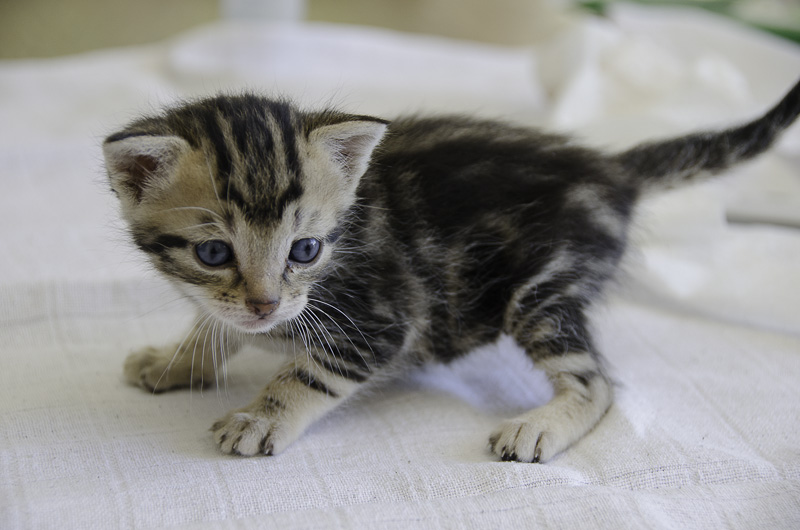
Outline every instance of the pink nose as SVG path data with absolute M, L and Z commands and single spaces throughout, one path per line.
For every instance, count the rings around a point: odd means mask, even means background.
M 247 300 L 246 304 L 249 310 L 250 310 L 257 316 L 262 317 L 267 316 L 271 314 L 276 310 L 279 305 L 279 300 L 272 301 L 252 300 Z

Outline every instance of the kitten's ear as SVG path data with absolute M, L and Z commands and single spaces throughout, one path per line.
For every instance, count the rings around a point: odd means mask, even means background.
M 161 187 L 169 181 L 181 155 L 190 150 L 189 144 L 181 138 L 174 136 L 161 136 L 116 134 L 109 137 L 105 142 L 103 148 L 106 166 L 112 188 L 122 198 L 127 198 L 137 203 L 141 201 L 147 190 Z
M 312 131 L 308 137 L 311 142 L 321 145 L 328 153 L 331 158 L 341 169 L 345 176 L 355 184 L 366 171 L 371 154 L 382 138 L 387 128 L 388 122 L 371 118 L 369 119 L 360 119 L 321 126 Z

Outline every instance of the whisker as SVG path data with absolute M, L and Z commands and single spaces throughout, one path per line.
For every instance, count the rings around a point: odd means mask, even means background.
M 211 345 L 212 363 L 214 371 L 215 385 L 215 391 L 218 398 L 219 396 L 219 375 L 217 355 L 216 345 L 216 341 L 219 321 L 216 319 L 212 326 L 211 337 Z
M 188 230 L 197 228 L 205 226 L 213 226 L 219 229 L 223 229 L 222 223 L 217 222 L 207 222 L 203 223 L 196 224 L 174 229 L 176 232 Z
M 327 333 L 334 342 L 335 345 L 337 342 L 330 330 L 323 324 L 321 320 L 314 312 L 315 311 L 321 312 L 323 316 L 324 316 L 334 324 L 341 334 L 350 344 L 356 353 L 357 352 L 367 366 L 368 364 L 361 353 L 359 348 L 354 344 L 345 330 L 328 314 L 323 310 L 310 303 L 306 306 L 310 315 L 314 317 L 320 324 L 320 325 Z M 336 352 L 331 351 L 338 368 L 341 355 L 341 351 L 337 345 L 335 346 Z M 334 354 L 338 352 L 339 358 Z
M 206 338 L 208 333 L 207 324 L 213 318 L 213 314 L 207 313 L 205 318 L 202 323 L 195 338 L 193 351 L 192 354 L 190 378 L 190 396 L 193 395 L 193 389 L 195 361 L 197 347 L 199 340 L 200 333 L 205 326 L 206 330 Z M 205 338 L 201 350 L 201 386 L 200 390 L 202 395 L 204 380 L 205 345 Z
M 166 301 L 151 308 L 142 313 L 140 312 L 136 318 L 142 318 L 148 316 L 157 311 L 159 311 L 172 304 L 186 300 L 191 300 L 188 296 L 182 294 L 177 297 Z
M 327 317 L 339 329 L 342 334 L 348 341 L 359 356 L 363 362 L 365 367 L 370 364 L 364 356 L 360 348 L 354 344 L 349 336 L 336 320 L 331 317 L 328 313 L 321 308 L 315 306 L 310 302 L 306 307 L 312 310 L 320 311 L 323 315 Z M 375 362 L 374 355 L 373 351 L 373 363 Z M 367 343 L 368 347 L 370 345 Z M 370 348 L 371 352 L 373 350 Z
M 203 391 L 205 370 L 204 365 L 207 355 L 207 351 L 206 346 L 209 334 L 214 328 L 215 320 L 211 326 L 207 326 L 203 341 L 203 345 L 201 351 L 201 386 L 200 391 L 202 397 Z M 216 361 L 213 354 L 213 333 L 212 335 L 212 361 L 215 369 Z M 216 368 L 215 370 L 215 378 L 216 376 Z
M 322 339 L 311 321 L 307 319 L 305 314 L 301 313 L 299 316 L 303 321 L 311 330 L 315 334 L 320 345 L 322 344 Z M 310 366 L 314 366 L 320 368 L 316 362 L 311 354 L 311 349 L 307 347 L 306 356 L 307 360 Z
M 365 336 L 360 329 L 350 317 L 340 309 L 333 305 L 318 299 L 309 298 L 309 302 L 313 302 L 321 304 L 331 308 L 339 313 L 346 318 L 349 322 L 359 334 L 364 341 L 367 346 L 372 354 L 375 355 L 375 353 Z
M 220 360 L 222 367 L 224 391 L 226 398 L 228 394 L 228 379 L 227 356 L 229 352 L 229 344 L 228 340 L 229 336 L 228 327 L 227 323 L 221 321 L 220 338 L 220 350 L 221 358 Z
M 195 326 L 199 323 L 202 313 L 195 316 L 194 322 L 185 336 L 176 349 L 167 365 L 160 375 L 153 388 L 153 392 L 155 393 L 158 386 L 162 379 L 167 375 L 168 375 L 176 359 L 179 359 L 178 355 L 181 350 L 183 345 L 189 337 L 193 335 L 196 330 Z M 184 354 L 181 354 L 181 359 Z
M 194 206 L 184 206 L 180 207 L 175 207 L 166 209 L 154 213 L 157 214 L 164 214 L 175 211 L 190 210 L 196 210 L 205 212 L 210 214 L 218 218 L 224 222 L 223 216 L 216 212 L 210 209 L 202 207 Z
M 306 335 L 307 331 L 307 330 L 298 324 L 297 325 L 297 330 L 300 335 L 303 345 L 306 349 L 307 351 L 309 348 L 309 343 Z M 294 321 L 293 319 L 293 323 L 297 323 Z
M 220 209 L 224 211 L 224 208 L 217 191 L 216 185 L 210 163 L 207 155 L 203 158 L 205 158 L 206 165 L 208 172 L 209 180 L 210 178 L 212 188 L 218 204 L 220 207 Z
M 339 349 L 336 345 L 336 341 L 328 329 L 324 326 L 322 322 L 311 310 L 304 314 L 306 314 L 315 320 L 319 329 L 323 332 L 323 335 L 330 351 L 330 356 L 324 348 L 320 348 L 326 354 L 326 358 L 332 357 L 341 376 L 345 376 L 339 363 L 339 357 L 337 357 L 336 353 L 341 353 Z M 308 304 L 306 307 L 311 308 Z M 332 340 L 334 344 L 330 344 Z

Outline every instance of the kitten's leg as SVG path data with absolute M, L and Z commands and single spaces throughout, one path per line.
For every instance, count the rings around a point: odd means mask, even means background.
M 612 386 L 601 365 L 598 354 L 594 352 L 588 333 L 583 324 L 583 314 L 579 315 L 572 309 L 562 312 L 550 312 L 550 318 L 536 319 L 537 325 L 530 322 L 513 331 L 514 337 L 532 359 L 537 367 L 544 370 L 554 387 L 554 397 L 550 402 L 506 422 L 492 434 L 489 441 L 491 450 L 503 459 L 527 462 L 545 462 L 581 438 L 597 424 L 611 404 L 613 397 Z
M 221 377 L 222 363 L 241 347 L 240 333 L 227 331 L 210 320 L 205 320 L 194 325 L 188 332 L 182 342 L 162 347 L 147 347 L 128 355 L 124 365 L 124 376 L 129 383 L 156 393 L 183 388 L 201 388 L 213 385 Z
M 278 454 L 302 434 L 308 426 L 351 396 L 365 383 L 367 376 L 360 371 L 349 367 L 341 360 L 330 363 L 324 353 L 312 351 L 306 356 L 299 356 L 281 370 L 250 405 L 230 412 L 212 426 L 215 441 L 225 453 L 245 456 Z

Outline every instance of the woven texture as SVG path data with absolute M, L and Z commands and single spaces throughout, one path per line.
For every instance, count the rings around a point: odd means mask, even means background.
M 193 313 L 164 282 L 153 276 L 125 240 L 101 167 L 100 138 L 137 113 L 181 97 L 246 86 L 297 94 L 307 103 L 328 102 L 332 93 L 347 110 L 390 116 L 402 110 L 464 111 L 581 132 L 587 142 L 621 147 L 636 140 L 750 118 L 778 99 L 800 73 L 800 49 L 715 18 L 687 11 L 617 10 L 610 21 L 580 20 L 563 37 L 537 50 L 510 49 L 352 28 L 301 26 L 292 28 L 212 26 L 160 46 L 107 52 L 51 61 L 0 63 L 0 242 L 0 528 L 601 528 L 800 528 L 800 328 L 800 232 L 795 227 L 793 201 L 800 200 L 800 128 L 791 129 L 773 152 L 721 181 L 672 193 L 645 203 L 622 283 L 594 313 L 598 340 L 618 384 L 616 402 L 602 422 L 573 448 L 544 466 L 497 462 L 487 449 L 487 437 L 500 420 L 550 399 L 547 380 L 507 340 L 448 366 L 432 366 L 351 403 L 318 423 L 279 457 L 242 459 L 224 456 L 215 448 L 208 428 L 218 416 L 249 401 L 277 366 L 264 352 L 246 351 L 229 364 L 227 386 L 153 396 L 123 383 L 120 370 L 125 355 L 136 348 L 179 340 Z M 782 226 L 729 224 L 725 218 L 778 221 Z

